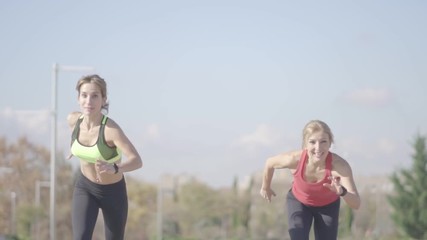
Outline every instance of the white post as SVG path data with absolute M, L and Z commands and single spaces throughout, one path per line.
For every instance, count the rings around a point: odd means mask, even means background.
M 40 203 L 40 188 L 43 187 L 50 187 L 50 182 L 48 181 L 41 181 L 37 180 L 36 182 L 35 199 L 35 206 L 38 207 L 39 207 Z
M 35 197 L 35 204 L 36 208 L 38 208 L 40 204 L 40 188 L 43 187 L 50 187 L 50 182 L 48 181 L 41 181 L 37 180 L 36 182 Z M 36 216 L 35 222 L 36 238 L 34 239 L 38 240 L 39 238 L 39 226 L 38 213 Z
M 55 240 L 55 188 L 56 182 L 55 169 L 56 157 L 57 135 L 57 87 L 58 71 L 92 71 L 95 69 L 91 67 L 69 66 L 62 66 L 54 62 L 52 72 L 52 78 L 51 113 L 52 118 L 51 129 L 51 141 L 50 164 L 50 240 Z
M 52 78 L 51 113 L 52 118 L 51 127 L 51 141 L 50 164 L 50 226 L 50 239 L 55 240 L 55 177 L 55 171 L 56 153 L 57 131 L 57 82 L 58 68 L 58 64 L 54 63 L 53 65 Z
M 16 233 L 16 194 L 15 192 L 11 192 L 11 209 L 12 213 L 11 222 L 11 231 L 12 235 L 15 235 Z
M 163 213 L 162 214 L 163 196 L 163 191 L 161 181 L 158 183 L 157 196 L 157 240 L 162 240 L 163 238 L 162 233 L 163 235 L 163 228 L 162 230 L 163 225 L 163 221 L 162 217 Z

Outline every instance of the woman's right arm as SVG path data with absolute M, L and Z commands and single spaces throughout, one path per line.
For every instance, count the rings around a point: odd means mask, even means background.
M 67 122 L 70 128 L 73 129 L 74 129 L 74 127 L 78 119 L 81 115 L 83 113 L 76 111 L 69 113 L 67 117 Z
M 263 179 L 262 186 L 260 192 L 261 196 L 268 200 L 270 202 L 272 196 L 276 196 L 275 192 L 271 188 L 271 182 L 274 174 L 274 170 L 277 169 L 289 168 L 290 169 L 296 169 L 301 153 L 301 151 L 290 152 L 281 154 L 271 157 L 266 160 L 263 175 Z
M 67 122 L 71 130 L 72 132 L 74 128 L 78 119 L 81 115 L 81 112 L 75 111 L 70 113 L 69 113 L 67 117 Z M 66 159 L 68 160 L 72 158 L 74 156 L 70 153 L 67 157 Z

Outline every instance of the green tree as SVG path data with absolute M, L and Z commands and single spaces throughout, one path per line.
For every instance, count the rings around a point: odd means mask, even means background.
M 156 223 L 156 215 L 154 211 L 152 211 L 156 209 L 156 196 L 157 190 L 155 185 L 134 178 L 130 176 L 126 176 L 126 180 L 129 206 L 127 223 L 126 228 L 126 239 L 149 239 L 150 234 L 149 231 L 151 227 L 154 231 L 156 226 L 150 226 L 150 223 Z
M 242 188 L 242 187 L 239 188 L 238 180 L 237 176 L 234 180 L 232 190 L 232 195 L 231 197 L 232 201 L 230 205 L 232 208 L 231 212 L 232 230 L 232 235 L 237 239 L 249 239 L 251 234 L 250 229 L 251 214 L 252 202 L 252 193 L 254 182 L 254 180 L 252 176 L 248 185 Z
M 0 174 L 0 187 L 1 193 L 0 202 L 0 206 L 2 210 L 0 216 L 0 232 L 10 234 L 16 233 L 19 239 L 29 239 L 37 234 L 40 239 L 47 239 L 49 219 L 48 217 L 49 201 L 49 189 L 40 189 L 40 206 L 35 206 L 35 194 L 37 181 L 49 181 L 50 176 L 49 171 L 50 153 L 45 147 L 29 142 L 27 138 L 23 137 L 14 142 L 10 143 L 5 139 L 0 137 L 0 165 L 4 168 L 10 169 L 10 173 L 4 173 Z M 72 169 L 70 164 L 62 157 L 58 153 L 57 162 L 57 189 L 56 208 L 57 212 L 56 216 L 57 232 L 57 236 L 71 236 L 70 202 L 72 191 Z M 11 206 L 10 193 L 15 193 L 15 203 L 13 210 Z M 15 219 L 12 223 L 10 219 Z
M 354 215 L 353 211 L 349 206 L 345 204 L 340 210 L 339 223 L 340 221 L 338 232 L 339 230 L 339 236 L 347 236 L 351 234 L 351 230 L 353 223 L 354 219 Z
M 215 190 L 203 183 L 196 181 L 191 181 L 181 186 L 178 192 L 179 195 L 177 204 L 179 205 L 180 212 L 176 213 L 179 218 L 174 218 L 174 216 L 169 216 L 168 219 L 174 219 L 178 224 L 177 228 L 181 229 L 181 237 L 188 239 L 221 239 L 225 235 L 224 228 L 224 219 L 228 214 L 228 208 L 226 203 L 224 200 L 225 193 L 219 190 Z
M 413 145 L 415 152 L 412 157 L 413 161 L 412 167 L 409 169 L 403 169 L 398 172 L 396 172 L 391 176 L 391 180 L 394 186 L 394 194 L 389 197 L 389 201 L 394 211 L 392 214 L 392 218 L 396 225 L 402 230 L 405 235 L 415 239 L 427 239 L 427 193 L 426 189 L 427 185 L 427 163 L 426 138 L 419 135 L 415 137 L 415 141 Z
M 250 224 L 251 218 L 252 198 L 252 191 L 254 183 L 253 177 L 250 177 L 250 182 L 247 188 L 244 193 L 243 198 L 244 199 L 241 199 L 242 208 L 241 217 L 241 221 L 246 233 L 248 239 L 249 237 L 250 239 Z

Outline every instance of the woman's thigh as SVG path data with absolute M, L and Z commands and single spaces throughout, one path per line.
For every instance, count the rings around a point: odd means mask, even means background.
M 286 198 L 288 215 L 288 231 L 292 240 L 309 240 L 309 234 L 313 219 L 312 213 L 311 213 L 310 209 L 296 199 L 291 191 L 289 191 Z

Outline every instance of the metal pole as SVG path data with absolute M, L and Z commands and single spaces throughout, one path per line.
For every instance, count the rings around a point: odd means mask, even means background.
M 40 202 L 39 203 L 40 191 L 40 181 L 36 181 L 35 196 L 35 206 L 38 207 Z
M 51 141 L 50 164 L 50 226 L 50 239 L 55 240 L 55 178 L 56 180 L 55 173 L 56 152 L 57 136 L 57 86 L 58 64 L 56 63 L 53 64 L 52 79 L 52 85 L 51 114 L 52 118 L 51 129 Z
M 163 213 L 162 212 L 163 194 L 163 190 L 161 184 L 161 183 L 158 184 L 157 197 L 157 240 L 162 240 L 163 238 L 162 234 L 163 232 L 162 225 L 163 227 L 163 222 L 162 217 Z
M 16 194 L 15 192 L 11 192 L 11 209 L 12 213 L 11 222 L 11 232 L 13 236 L 16 234 L 16 210 L 15 212 L 16 206 Z
M 35 218 L 35 222 L 36 240 L 39 240 L 39 222 L 38 217 L 39 219 L 38 209 L 40 202 L 40 181 L 36 181 L 35 198 L 35 206 L 37 210 L 37 212 Z
M 92 67 L 70 66 L 62 66 L 54 62 L 52 72 L 52 79 L 51 108 L 51 114 L 52 118 L 51 127 L 51 141 L 50 164 L 50 225 L 50 240 L 55 240 L 55 192 L 56 178 L 55 171 L 57 140 L 57 87 L 58 73 L 60 70 L 65 71 L 91 71 L 95 69 Z

